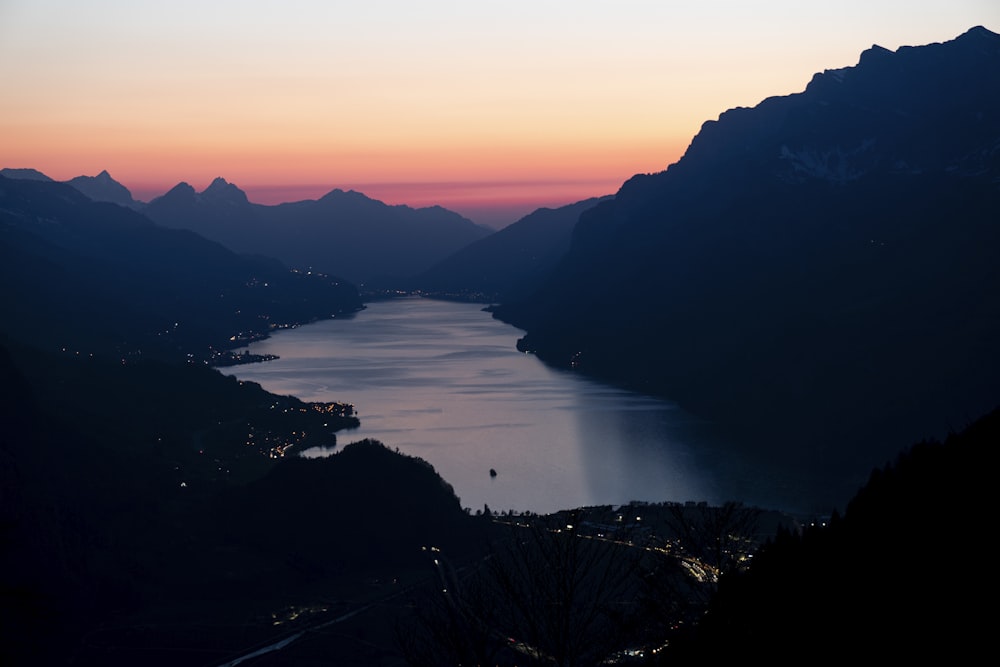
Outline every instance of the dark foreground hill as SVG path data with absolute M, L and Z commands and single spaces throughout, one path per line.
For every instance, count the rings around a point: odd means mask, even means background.
M 479 517 L 464 512 L 450 487 L 427 463 L 367 441 L 349 445 L 328 459 L 264 459 L 230 435 L 278 428 L 266 416 L 277 397 L 198 365 L 113 367 L 88 359 L 37 358 L 14 344 L 14 356 L 0 349 L 0 621 L 0 655 L 4 664 L 221 665 L 253 659 L 253 664 L 456 664 L 432 659 L 485 651 L 497 665 L 552 664 L 532 651 L 542 645 L 578 656 L 614 655 L 620 664 L 687 664 L 746 659 L 798 665 L 805 656 L 972 659 L 988 644 L 979 561 L 989 549 L 990 453 L 1000 440 L 998 411 L 943 442 L 921 441 L 873 474 L 842 515 L 800 533 L 795 524 L 780 522 L 744 570 L 752 508 L 640 505 L 626 508 L 582 508 L 547 517 Z M 577 602 L 569 606 L 531 604 L 538 592 Z M 262 465 L 238 468 L 231 456 L 242 449 Z M 93 396 L 64 396 L 66 385 L 89 388 Z M 621 648 L 642 648 L 645 658 L 628 661 Z M 168 397 L 197 390 L 184 408 Z M 558 631 L 564 621 L 583 635 L 564 638 Z M 661 532 L 655 516 L 663 515 L 678 532 Z M 309 409 L 291 398 L 281 408 Z M 724 573 L 715 590 L 713 569 Z
M 799 535 L 783 531 L 756 555 L 749 570 L 724 577 L 705 617 L 687 638 L 678 637 L 658 665 L 721 664 L 736 661 L 788 664 L 851 662 L 861 655 L 875 661 L 970 664 L 990 649 L 992 639 L 990 568 L 979 562 L 992 543 L 991 510 L 993 479 L 990 467 L 981 464 L 1000 443 L 1000 410 L 995 410 L 963 430 L 942 441 L 929 440 L 914 444 L 890 464 L 873 471 L 868 483 L 849 503 L 845 513 L 824 526 L 815 525 Z
M 198 364 L 115 363 L 47 355 L 14 343 L 0 350 L 0 641 L 0 662 L 9 666 L 63 664 L 222 664 L 231 653 L 283 635 L 286 623 L 318 613 L 360 613 L 368 603 L 397 594 L 412 578 L 427 579 L 422 547 L 434 545 L 460 556 L 480 547 L 480 523 L 463 511 L 451 487 L 424 461 L 395 453 L 374 442 L 354 443 L 325 460 L 282 458 L 263 444 L 292 442 L 303 430 L 327 432 L 328 446 L 341 426 L 328 414 L 310 419 L 314 406 L 286 397 L 279 397 Z
M 582 215 L 566 260 L 534 296 L 500 307 L 494 315 L 527 331 L 519 346 L 551 362 L 664 395 L 731 431 L 733 440 L 782 459 L 800 461 L 804 484 L 830 487 L 831 501 L 841 507 L 870 469 L 883 463 L 909 442 L 959 428 L 1000 402 L 1000 263 L 1000 36 L 979 26 L 949 42 L 889 51 L 877 46 L 863 53 L 857 66 L 818 73 L 802 93 L 767 99 L 756 107 L 732 109 L 704 125 L 682 158 L 662 173 L 633 177 L 614 197 Z

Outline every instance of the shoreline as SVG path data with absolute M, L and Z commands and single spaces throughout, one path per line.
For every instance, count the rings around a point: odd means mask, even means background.
M 230 351 L 217 352 L 209 359 L 208 364 L 213 367 L 229 367 L 275 360 L 281 358 L 277 355 L 271 354 L 254 354 L 249 352 L 249 350 L 243 350 L 242 352 Z

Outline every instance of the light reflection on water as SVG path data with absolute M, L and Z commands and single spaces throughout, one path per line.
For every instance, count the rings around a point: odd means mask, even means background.
M 241 379 L 260 383 L 266 390 L 310 401 L 340 401 L 354 404 L 362 427 L 337 433 L 338 447 L 365 437 L 428 461 L 455 490 L 465 508 L 546 512 L 581 506 L 646 501 L 757 501 L 743 496 L 747 492 L 720 461 L 709 429 L 671 403 L 597 383 L 573 373 L 550 369 L 534 357 L 517 352 L 514 344 L 522 332 L 491 317 L 480 305 L 410 298 L 370 303 L 367 309 L 351 318 L 330 320 L 282 331 L 249 347 L 252 353 L 279 355 L 278 360 L 223 369 Z M 330 452 L 315 450 L 302 455 L 326 455 Z

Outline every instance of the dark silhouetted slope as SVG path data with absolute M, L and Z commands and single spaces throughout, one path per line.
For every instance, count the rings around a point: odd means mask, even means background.
M 123 185 L 111 177 L 106 170 L 95 176 L 78 176 L 65 182 L 93 200 L 113 203 L 131 208 L 138 208 L 142 206 L 141 202 L 134 200 L 129 190 Z
M 96 176 L 77 176 L 65 182 L 95 201 L 109 202 L 132 208 L 141 208 L 142 203 L 134 200 L 129 190 L 123 185 L 111 177 L 108 172 L 105 170 Z M 5 168 L 0 170 L 0 176 L 13 179 L 46 181 L 50 182 L 54 180 L 38 170 L 27 168 L 16 169 Z
M 50 348 L 134 358 L 139 356 L 207 358 L 209 351 L 237 345 L 239 339 L 266 334 L 273 325 L 290 324 L 356 311 L 362 306 L 355 287 L 335 279 L 292 272 L 274 260 L 244 258 L 189 231 L 162 228 L 138 213 L 114 204 L 94 202 L 67 184 L 0 178 L 0 279 L 0 304 L 4 311 L 3 331 L 15 338 Z
M 289 397 L 279 397 L 199 364 L 128 363 L 47 353 L 0 338 L 0 621 L 0 662 L 11 667 L 48 664 L 170 665 L 181 655 L 192 664 L 214 664 L 233 651 L 286 637 L 286 627 L 273 620 L 299 607 L 340 614 L 364 612 L 367 604 L 350 596 L 399 594 L 393 578 L 416 571 L 424 578 L 422 545 L 455 546 L 449 553 L 476 553 L 482 524 L 462 510 L 452 489 L 424 461 L 395 453 L 372 441 L 349 446 L 328 460 L 273 459 L 247 442 L 247 432 L 255 433 L 258 443 L 285 441 L 298 432 L 326 427 L 327 417 L 308 418 L 308 405 Z M 380 637 L 392 627 L 377 627 Z
M 422 545 L 464 549 L 476 545 L 466 542 L 468 517 L 453 490 L 426 461 L 394 452 L 376 441 L 353 442 L 333 456 L 317 459 L 290 458 L 283 461 L 264 478 L 235 489 L 224 498 L 219 510 L 226 519 L 226 537 L 255 551 L 260 550 L 308 576 L 320 576 L 350 568 L 374 568 L 419 562 Z
M 550 361 L 665 395 L 732 431 L 735 440 L 801 464 L 804 484 L 841 482 L 830 495 L 845 501 L 867 470 L 916 438 L 940 435 L 1000 404 L 1000 300 L 1000 224 L 1000 35 L 976 27 L 952 41 L 890 52 L 877 46 L 865 52 L 856 66 L 818 73 L 802 93 L 767 99 L 754 108 L 733 109 L 705 124 L 680 161 L 661 173 L 633 177 L 614 198 L 581 215 L 567 260 L 534 297 L 502 307 L 496 315 L 528 331 L 519 345 Z
M 992 472 L 987 462 L 1000 439 L 1000 411 L 994 411 L 943 441 L 922 441 L 905 450 L 890 464 L 873 471 L 868 482 L 849 503 L 845 512 L 824 526 L 814 525 L 800 535 L 782 532 L 758 553 L 747 571 L 724 576 L 704 618 L 688 641 L 676 640 L 663 657 L 663 665 L 718 664 L 735 660 L 776 664 L 800 664 L 811 657 L 824 662 L 851 661 L 861 654 L 877 661 L 971 663 L 991 647 L 989 596 L 982 596 L 990 568 L 979 562 L 990 546 Z
M 0 170 L 0 176 L 13 179 L 33 180 L 44 181 L 53 181 L 50 177 L 40 171 L 30 168 L 4 168 Z
M 506 301 L 527 295 L 537 287 L 569 249 L 572 231 L 582 212 L 610 197 L 589 199 L 555 209 L 541 208 L 491 235 L 470 244 L 414 278 L 410 284 L 414 288 L 434 293 L 492 301 Z

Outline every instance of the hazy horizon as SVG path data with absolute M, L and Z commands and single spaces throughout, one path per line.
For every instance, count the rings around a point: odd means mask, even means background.
M 298 184 L 280 185 L 252 184 L 245 186 L 232 182 L 221 175 L 215 178 L 221 178 L 243 191 L 251 203 L 268 206 L 305 201 L 316 201 L 334 190 L 355 191 L 391 206 L 408 206 L 415 209 L 441 206 L 438 202 L 445 198 L 455 203 L 450 207 L 444 207 L 469 219 L 478 224 L 499 230 L 542 208 L 556 208 L 615 193 L 623 182 L 573 181 L 536 182 L 370 183 L 354 183 L 334 185 L 318 184 Z M 153 184 L 124 185 L 136 202 L 148 203 L 162 196 L 183 182 L 201 193 L 216 179 L 203 183 L 181 181 L 167 185 Z M 37 171 L 48 177 L 52 176 L 32 166 L 0 165 L 0 169 Z M 69 178 L 52 180 L 66 182 L 78 177 L 96 178 L 99 174 L 78 174 Z M 603 194 L 591 194 L 603 187 Z M 111 178 L 121 183 L 114 175 L 108 172 Z
M 403 205 L 415 208 L 442 206 L 479 224 L 496 229 L 508 226 L 539 208 L 556 208 L 594 197 L 615 194 L 625 179 L 618 181 L 578 180 L 527 182 L 411 182 L 320 184 L 298 184 L 278 185 L 233 183 L 247 194 L 248 200 L 255 204 L 272 205 L 318 199 L 335 189 L 356 191 L 389 205 Z M 128 190 L 137 201 L 148 202 L 164 194 L 178 183 L 169 186 L 140 184 Z M 210 184 L 210 180 L 203 183 L 188 183 L 200 193 Z M 452 203 L 446 205 L 439 203 L 446 200 Z M 232 183 L 224 174 L 219 176 Z

